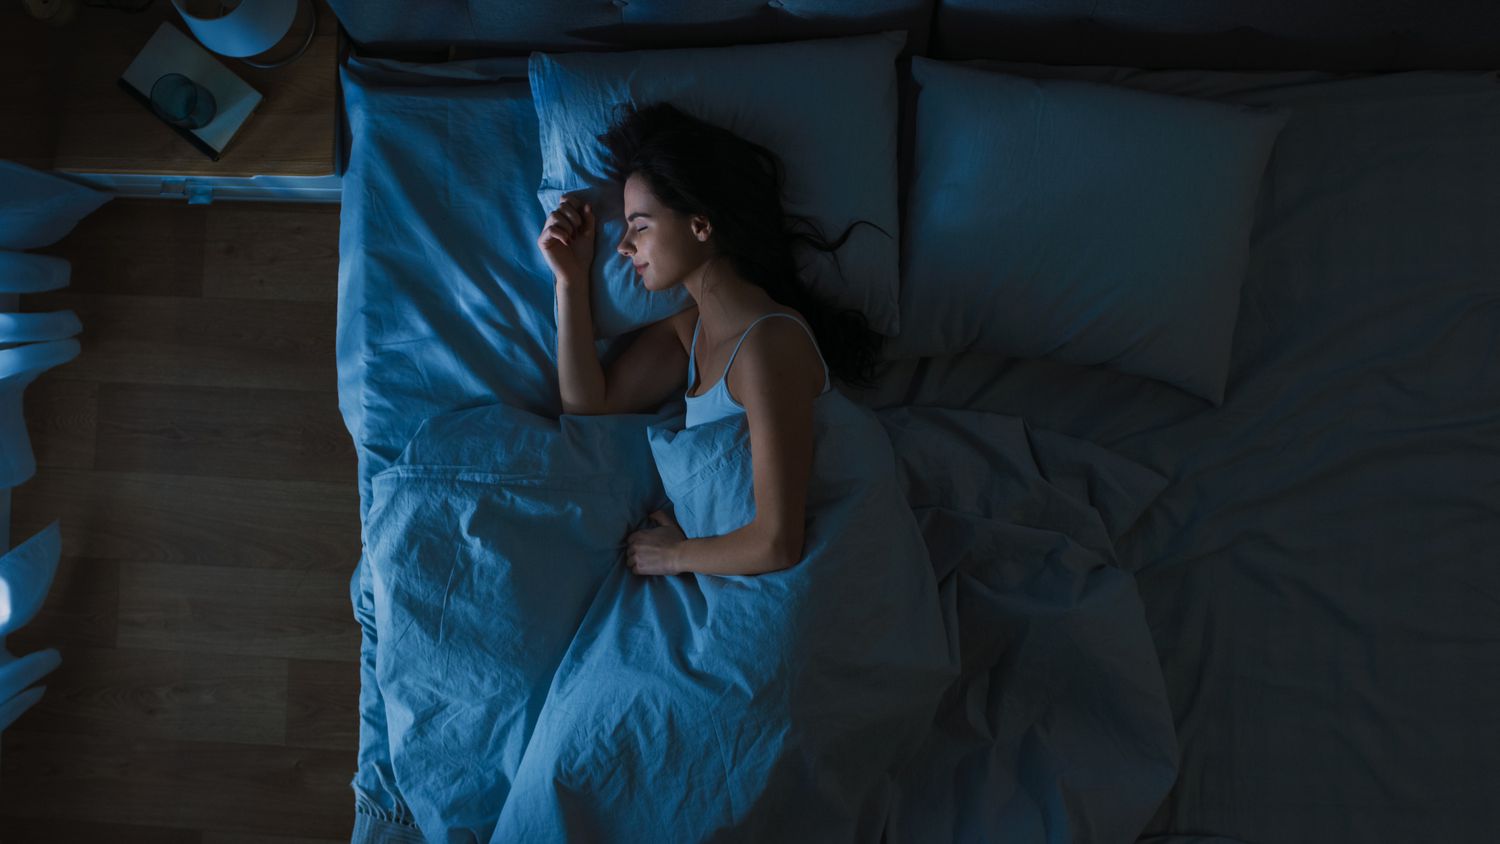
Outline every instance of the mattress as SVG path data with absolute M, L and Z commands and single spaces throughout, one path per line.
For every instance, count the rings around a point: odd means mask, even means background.
M 1260 195 L 1226 398 L 1218 409 L 1163 384 L 1103 370 L 971 354 L 888 363 L 876 388 L 847 393 L 888 420 L 944 408 L 1001 415 L 1125 457 L 1165 479 L 1164 489 L 1113 544 L 1118 568 L 1130 574 L 1176 730 L 1176 781 L 1138 830 L 1051 827 L 1074 839 L 1171 841 L 1213 836 L 1237 842 L 1480 839 L 1499 824 L 1500 759 L 1500 641 L 1493 622 L 1500 572 L 1491 562 L 1500 543 L 1500 240 L 1491 235 L 1500 224 L 1500 86 L 1492 74 L 1419 72 L 1380 76 L 1066 68 L 988 63 L 1017 73 L 1074 78 L 1290 109 Z M 533 191 L 541 175 L 523 64 L 492 61 L 430 67 L 351 61 L 345 87 L 366 100 L 351 105 L 353 150 L 343 209 L 338 342 L 341 408 L 358 450 L 362 515 L 368 516 L 373 477 L 400 461 L 426 419 L 497 405 L 557 416 L 551 279 L 535 249 L 524 248 L 542 222 Z M 376 678 L 375 585 L 364 559 L 351 580 L 351 599 L 364 633 L 356 840 L 394 840 L 411 832 L 391 761 L 390 728 Z M 606 361 L 630 338 L 599 342 Z M 411 149 L 433 151 L 417 167 Z M 1035 834 L 1049 835 L 1044 811 Z

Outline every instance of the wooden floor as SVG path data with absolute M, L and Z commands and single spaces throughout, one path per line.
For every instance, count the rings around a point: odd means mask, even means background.
M 13 491 L 12 544 L 61 518 L 62 564 L 41 615 L 5 644 L 16 655 L 55 645 L 64 655 L 42 701 L 4 733 L 0 759 L 0 839 L 6 843 L 87 841 L 228 844 L 348 841 L 353 819 L 352 778 L 356 767 L 359 635 L 347 588 L 360 548 L 355 455 L 338 411 L 334 352 L 338 206 L 219 202 L 205 207 L 171 201 L 116 199 L 46 252 L 72 260 L 72 284 L 63 291 L 21 297 L 25 312 L 72 308 L 83 322 L 80 357 L 39 377 L 25 392 L 25 411 L 38 465 L 36 476 Z

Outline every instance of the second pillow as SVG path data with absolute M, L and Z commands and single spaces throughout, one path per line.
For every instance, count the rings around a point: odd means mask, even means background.
M 1029 79 L 918 58 L 911 65 L 918 86 L 916 148 L 903 237 L 902 326 L 889 357 L 916 357 L 974 351 L 1106 367 L 1164 381 L 1219 405 L 1223 396 L 1260 180 L 1287 113 L 1072 81 Z

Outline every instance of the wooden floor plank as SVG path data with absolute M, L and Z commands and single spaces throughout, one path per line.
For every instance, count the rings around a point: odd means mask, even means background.
M 54 467 L 85 469 L 94 468 L 99 383 L 44 377 L 27 386 L 23 396 L 23 410 L 36 464 L 39 469 Z
M 282 204 L 243 203 L 222 206 L 215 214 L 207 216 L 204 249 L 203 296 L 213 297 L 332 302 L 337 300 L 339 207 L 335 205 L 307 205 L 292 211 Z M 264 249 L 265 242 L 276 242 L 280 248 Z M 247 239 L 246 232 L 255 232 L 255 240 Z
M 206 215 L 184 203 L 155 199 L 115 198 L 81 221 L 64 240 L 37 251 L 67 259 L 73 264 L 68 290 L 74 293 L 125 294 L 160 296 L 196 297 L 202 294 Z
M 288 661 L 286 744 L 292 746 L 345 750 L 358 748 L 360 673 L 357 659 L 351 662 L 293 659 Z
M 340 571 L 248 569 L 234 567 L 129 563 L 121 565 L 118 615 L 117 646 L 219 654 L 253 655 L 358 662 L 360 635 L 349 600 L 349 574 Z
M 74 821 L 348 839 L 352 828 L 354 753 L 231 743 L 50 734 L 26 729 L 18 723 L 3 734 L 5 765 L 0 770 L 0 813 L 25 818 L 64 818 Z
M 45 647 L 110 647 L 115 646 L 119 589 L 119 564 L 115 560 L 69 557 L 60 557 L 52 585 L 37 616 L 24 627 L 6 637 L 5 647 L 14 654 L 27 653 Z M 17 542 L 26 537 L 14 537 Z
M 336 305 L 328 302 L 292 302 L 56 292 L 27 295 L 20 300 L 24 312 L 73 309 L 83 325 L 80 356 L 56 369 L 60 376 L 75 380 L 245 388 L 267 388 L 336 391 L 337 379 L 334 352 Z
M 230 477 L 345 482 L 357 474 L 357 461 L 353 444 L 339 413 L 337 394 L 331 391 L 256 390 L 112 383 L 99 386 L 97 469 Z
M 206 844 L 202 834 L 194 830 L 119 824 L 105 824 L 56 819 L 33 819 L 8 817 L 4 820 L 5 844 L 107 844 Z
M 352 479 L 348 484 L 180 476 L 148 473 L 89 471 L 56 468 L 40 473 L 15 490 L 12 505 L 12 535 L 27 537 L 54 519 L 61 519 L 62 553 L 67 555 L 174 564 L 216 565 L 351 572 L 360 555 L 358 493 Z
M 30 731 L 73 735 L 196 740 L 253 744 L 284 744 L 287 695 L 287 669 L 285 659 L 204 653 L 124 648 L 105 648 L 63 647 L 63 662 L 46 680 L 46 695 L 27 715 L 23 726 Z

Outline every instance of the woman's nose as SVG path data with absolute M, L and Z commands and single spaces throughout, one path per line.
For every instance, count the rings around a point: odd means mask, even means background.
M 634 249 L 632 244 L 629 243 L 628 234 L 623 237 L 617 246 L 617 250 L 622 256 L 629 257 L 633 253 Z

